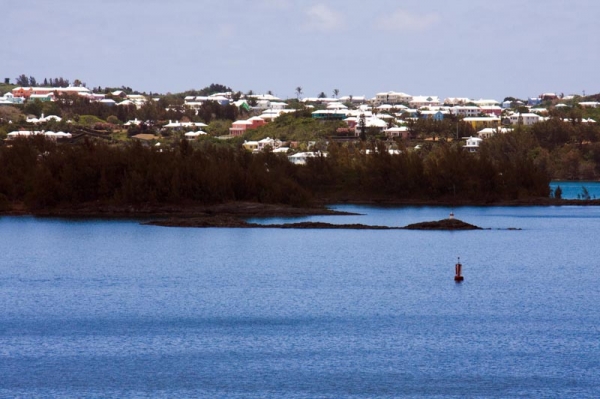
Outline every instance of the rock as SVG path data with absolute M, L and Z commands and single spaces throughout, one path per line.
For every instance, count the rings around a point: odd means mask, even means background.
M 408 225 L 404 227 L 404 229 L 413 230 L 479 230 L 483 228 L 461 221 L 457 219 L 443 219 L 438 221 L 422 222 Z

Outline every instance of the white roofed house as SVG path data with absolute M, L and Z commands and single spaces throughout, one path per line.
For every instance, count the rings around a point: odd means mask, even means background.
M 126 97 L 129 101 L 131 101 L 138 109 L 146 103 L 147 99 L 144 95 L 136 94 L 131 94 Z
M 0 105 L 8 105 L 21 104 L 25 101 L 23 97 L 15 97 L 11 92 L 7 92 L 9 93 L 5 93 L 1 98 L 0 96 Z
M 366 129 L 370 129 L 374 128 L 380 130 L 378 131 L 384 132 L 388 127 L 388 122 L 375 116 L 368 116 L 364 117 L 365 127 Z M 361 117 L 356 118 L 348 118 L 349 125 L 350 127 L 354 125 L 355 133 L 356 137 L 360 135 L 360 121 Z
M 590 102 L 579 102 L 579 105 L 584 108 L 596 108 L 600 107 L 600 102 L 592 101 L 588 101 Z
M 483 139 L 478 137 L 468 137 L 464 146 L 465 149 L 470 152 L 476 152 L 479 148 L 480 143 L 484 140 Z
M 490 127 L 479 130 L 477 133 L 479 138 L 486 139 L 491 137 L 497 134 L 504 134 L 509 132 L 513 130 L 509 128 L 499 128 L 501 127 L 493 128 L 488 128 Z
M 92 94 L 92 91 L 86 87 L 80 86 L 71 86 L 67 87 L 17 87 L 12 90 L 12 94 L 16 97 L 23 97 L 29 99 L 33 95 L 46 95 L 51 94 L 60 96 L 63 95 L 80 95 L 87 96 Z
M 363 103 L 366 101 L 366 97 L 364 96 L 343 96 L 339 98 L 339 101 L 346 103 L 358 104 Z
M 188 139 L 195 139 L 201 136 L 207 135 L 207 133 L 203 131 L 190 131 L 188 132 L 187 132 L 183 135 Z
M 253 152 L 257 152 L 258 150 L 258 145 L 259 145 L 258 141 L 244 141 L 244 142 L 242 145 L 245 149 Z
M 279 147 L 281 145 L 281 141 L 268 137 L 265 138 L 258 141 L 258 148 L 259 150 L 263 150 L 268 147 L 272 149 Z
M 468 98 L 458 98 L 450 97 L 444 99 L 444 104 L 447 105 L 451 106 L 464 105 L 472 101 Z
M 122 98 L 122 99 L 127 97 L 127 93 L 125 91 L 119 90 L 118 90 L 111 92 L 111 94 L 112 96 Z
M 544 118 L 539 115 L 531 113 L 515 113 L 509 116 L 511 124 L 521 124 L 527 126 L 540 122 Z
M 395 104 L 408 103 L 413 97 L 408 94 L 400 92 L 388 91 L 390 92 L 385 92 L 377 93 L 372 103 L 376 106 L 384 104 L 388 104 L 392 105 Z
M 201 122 L 182 122 L 168 120 L 170 122 L 162 127 L 168 129 L 181 130 L 185 128 L 202 128 L 207 126 L 207 125 Z
M 7 134 L 7 138 L 10 140 L 13 140 L 17 138 L 27 138 L 35 136 L 39 136 L 41 135 L 51 140 L 68 139 L 72 138 L 71 133 L 66 133 L 61 131 L 57 132 L 49 131 L 14 131 Z
M 434 106 L 438 106 L 442 105 L 439 99 L 439 97 L 435 96 L 413 96 L 409 102 L 409 105 L 414 108 L 429 107 Z
M 117 104 L 117 105 L 122 106 L 128 106 L 133 105 L 131 106 L 135 105 L 132 101 L 128 100 L 124 100 L 118 103 Z
M 124 123 L 124 126 L 138 126 L 144 123 L 136 118 L 133 120 L 129 120 L 128 122 Z
M 305 165 L 308 159 L 311 158 L 319 157 L 321 156 L 326 157 L 327 155 L 326 153 L 316 152 L 302 152 L 291 155 L 288 156 L 288 160 L 292 163 L 298 165 Z
M 55 115 L 50 115 L 46 117 L 45 117 L 43 113 L 40 117 L 41 118 L 29 117 L 29 115 L 26 119 L 27 124 L 28 123 L 41 124 L 53 121 L 55 122 L 59 122 L 63 119 Z
M 478 99 L 480 100 L 476 100 L 470 101 L 480 107 L 485 106 L 498 106 L 501 104 L 497 101 L 492 99 Z
M 477 116 L 482 112 L 480 107 L 478 106 L 455 106 L 451 108 L 450 107 L 450 112 L 454 115 L 456 115 L 466 117 L 473 117 Z
M 109 106 L 115 106 L 117 104 L 115 100 L 113 99 L 103 99 L 99 100 L 100 103 Z

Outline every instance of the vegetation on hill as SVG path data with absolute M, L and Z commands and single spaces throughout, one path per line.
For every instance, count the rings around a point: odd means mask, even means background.
M 41 139 L 8 141 L 0 149 L 0 159 L 5 169 L 0 181 L 0 204 L 23 202 L 33 208 L 68 206 L 82 202 L 125 204 L 151 203 L 164 204 L 191 202 L 206 204 L 235 200 L 304 205 L 316 200 L 367 200 L 376 198 L 407 201 L 490 202 L 548 196 L 549 179 L 600 179 L 600 123 L 586 123 L 588 117 L 600 122 L 600 109 L 582 108 L 577 102 L 596 99 L 597 95 L 575 99 L 563 108 L 550 105 L 549 120 L 529 126 L 514 125 L 514 131 L 484 140 L 478 153 L 464 152 L 460 138 L 477 134 L 471 125 L 453 117 L 441 121 L 406 118 L 411 139 L 388 139 L 376 128 L 367 131 L 363 141 L 348 135 L 345 121 L 313 120 L 311 110 L 295 99 L 288 105 L 296 111 L 281 115 L 272 122 L 225 142 L 213 138 L 227 135 L 233 121 L 254 116 L 255 112 L 207 100 L 197 109 L 185 108 L 183 98 L 188 95 L 204 96 L 233 90 L 225 85 L 213 84 L 203 89 L 164 95 L 139 107 L 132 105 L 109 106 L 77 95 L 61 95 L 56 102 L 27 101 L 24 105 L 0 106 L 0 139 L 15 129 L 75 132 L 73 142 L 59 144 Z M 266 136 L 289 143 L 297 151 L 309 149 L 326 152 L 327 156 L 314 157 L 304 166 L 292 165 L 284 155 L 266 153 L 252 154 L 242 148 L 243 140 L 260 140 Z M 183 132 L 161 128 L 170 121 L 206 122 L 208 135 L 193 141 L 183 139 Z M 26 123 L 25 116 L 58 115 L 64 119 L 41 126 Z M 153 147 L 130 141 L 137 133 L 149 133 L 160 140 L 161 146 Z M 123 127 L 125 122 L 136 119 L 144 123 Z M 46 80 L 51 84 L 66 82 L 61 78 Z M 32 83 L 31 78 L 22 75 L 23 82 Z M 106 142 L 96 142 L 94 138 L 106 138 Z M 388 149 L 400 150 L 391 155 Z
M 30 139 L 18 139 L 0 148 L 0 160 L 5 171 L 0 177 L 0 204 L 25 203 L 29 209 L 43 209 L 60 206 L 67 207 L 89 202 L 122 205 L 151 204 L 211 204 L 232 201 L 251 201 L 305 206 L 317 199 L 341 199 L 440 200 L 450 202 L 486 202 L 549 196 L 549 177 L 544 167 L 526 148 L 521 147 L 530 137 L 519 137 L 513 143 L 510 135 L 493 138 L 494 143 L 508 151 L 500 156 L 490 151 L 473 154 L 465 152 L 458 146 L 446 143 L 428 151 L 409 151 L 405 149 L 398 155 L 390 155 L 384 143 L 378 142 L 345 145 L 331 144 L 328 156 L 317 157 L 304 166 L 294 165 L 283 155 L 266 152 L 252 154 L 238 146 L 206 140 L 194 146 L 184 139 L 169 148 L 143 146 L 138 141 L 116 146 L 85 140 L 81 145 L 62 145 L 37 137 Z
M 312 118 L 310 112 L 305 110 L 298 110 L 300 111 L 281 115 L 272 122 L 253 130 L 249 131 L 244 137 L 249 140 L 259 140 L 268 137 L 277 138 L 283 141 L 315 141 L 328 138 L 335 135 L 338 128 L 347 126 L 343 121 L 318 121 Z

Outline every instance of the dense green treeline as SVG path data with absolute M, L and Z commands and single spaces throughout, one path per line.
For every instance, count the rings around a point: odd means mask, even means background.
M 4 172 L 0 177 L 0 192 L 4 203 L 24 202 L 29 208 L 36 209 L 60 206 L 68 206 L 95 201 L 112 204 L 133 205 L 145 203 L 160 204 L 190 202 L 208 204 L 237 200 L 304 205 L 308 203 L 310 196 L 294 179 L 295 170 L 286 158 L 267 153 L 253 155 L 242 149 L 227 145 L 219 145 L 207 142 L 195 149 L 185 140 L 181 141 L 175 149 L 163 151 L 134 142 L 123 146 L 110 146 L 103 143 L 88 141 L 80 146 L 60 145 L 38 137 L 28 140 L 16 140 L 0 150 L 0 161 L 4 167 Z
M 532 150 L 535 139 L 529 132 L 496 136 L 476 155 L 448 143 L 421 151 L 402 149 L 399 154 L 389 154 L 385 143 L 330 144 L 328 156 L 312 158 L 306 165 L 293 165 L 284 155 L 267 152 L 252 154 L 238 146 L 206 140 L 194 145 L 183 139 L 170 149 L 144 146 L 136 142 L 115 146 L 97 142 L 87 141 L 80 145 L 61 145 L 39 137 L 15 140 L 0 148 L 0 159 L 5 171 L 0 177 L 0 202 L 5 209 L 12 203 L 25 203 L 29 209 L 41 209 L 95 202 L 125 205 L 152 204 L 210 204 L 231 201 L 253 201 L 305 206 L 320 198 L 433 200 L 490 202 L 501 200 L 548 196 L 549 179 L 545 166 Z M 495 155 L 494 146 L 505 149 L 501 156 Z
M 459 146 L 448 143 L 440 143 L 428 150 L 410 151 L 402 147 L 400 154 L 390 154 L 383 142 L 375 142 L 370 144 L 330 145 L 328 156 L 309 160 L 305 173 L 311 180 L 310 186 L 322 196 L 336 197 L 345 196 L 351 199 L 384 198 L 415 200 L 426 200 L 489 202 L 548 196 L 550 179 L 544 164 L 537 159 L 532 145 L 535 141 L 528 132 L 493 137 L 479 153 L 469 153 Z M 504 147 L 505 153 L 497 154 L 493 150 L 494 145 Z M 521 143 L 531 145 L 526 148 L 520 147 Z

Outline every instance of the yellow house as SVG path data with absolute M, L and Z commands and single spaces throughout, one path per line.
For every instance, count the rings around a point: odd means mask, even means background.
M 498 117 L 465 117 L 462 121 L 469 123 L 477 131 L 486 128 L 496 128 L 500 126 L 501 119 Z

